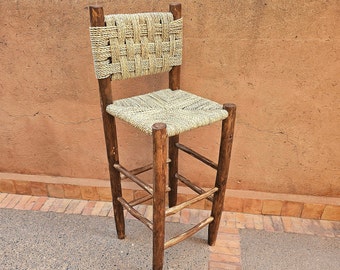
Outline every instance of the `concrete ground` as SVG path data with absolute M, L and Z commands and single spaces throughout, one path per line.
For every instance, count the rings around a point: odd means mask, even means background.
M 310 257 L 325 259 L 330 267 L 339 265 L 338 256 L 334 255 L 339 253 L 340 222 L 317 220 L 312 220 L 290 217 L 252 215 L 243 213 L 223 212 L 217 243 L 214 247 L 210 247 L 205 244 L 206 231 L 202 231 L 193 238 L 172 248 L 174 253 L 166 255 L 167 269 L 207 269 L 211 270 L 226 269 L 313 269 L 293 261 L 289 268 L 283 268 L 282 262 L 292 257 L 288 251 L 302 255 L 301 260 L 308 261 Z M 63 257 L 68 258 L 58 269 L 87 269 L 90 265 L 92 269 L 107 269 L 107 265 L 101 263 L 109 261 L 107 257 L 101 258 L 94 255 L 95 250 L 104 255 L 107 250 L 111 255 L 110 244 L 115 236 L 111 203 L 99 201 L 89 201 L 41 197 L 0 193 L 1 224 L 0 237 L 1 242 L 0 261 L 13 263 L 20 264 L 24 258 L 28 259 L 35 254 L 39 259 L 34 261 L 35 265 L 30 268 L 20 267 L 16 269 L 52 269 L 45 266 L 44 256 L 50 256 L 56 260 L 59 254 L 37 248 L 48 237 L 55 237 L 56 241 L 48 242 L 53 250 L 58 250 Z M 132 245 L 142 246 L 143 239 L 150 240 L 146 232 L 134 230 L 136 224 L 127 213 L 127 224 L 131 228 L 128 233 L 127 246 L 120 249 L 123 253 L 118 256 L 121 260 L 127 262 L 127 258 L 130 254 Z M 177 231 L 179 223 L 187 225 L 193 224 L 207 216 L 209 212 L 204 210 L 190 209 L 170 217 L 168 221 L 175 223 L 172 230 Z M 148 269 L 146 265 L 147 258 L 139 254 L 147 254 L 141 249 L 137 249 L 136 258 L 131 260 L 137 262 L 139 269 Z M 27 248 L 23 250 L 17 249 L 11 253 L 9 249 L 10 243 L 14 244 L 25 243 Z M 151 218 L 151 206 L 141 205 L 138 210 L 143 212 L 145 216 Z M 61 245 L 67 241 L 72 242 L 76 248 L 71 251 Z M 84 247 L 81 241 L 86 242 L 93 252 L 93 258 Z M 196 264 L 185 263 L 180 266 L 176 261 L 176 257 L 187 262 L 196 262 Z M 72 259 L 78 255 L 83 259 L 77 264 L 72 264 Z M 112 269 L 134 269 L 126 264 Z M 97 240 L 102 241 L 99 250 L 94 248 Z M 274 249 L 279 246 L 286 247 L 284 251 Z M 25 230 L 25 226 L 30 226 L 33 231 Z M 68 228 L 72 234 L 65 234 Z M 37 246 L 29 248 L 33 242 Z M 309 249 L 303 248 L 303 242 Z M 40 228 L 34 225 L 41 223 Z M 138 228 L 145 227 L 138 224 Z M 74 241 L 71 236 L 76 236 Z M 316 245 L 322 243 L 321 247 Z

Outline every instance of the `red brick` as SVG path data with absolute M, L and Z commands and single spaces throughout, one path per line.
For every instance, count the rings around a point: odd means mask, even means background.
M 8 194 L 12 196 L 12 197 L 11 201 L 7 204 L 6 208 L 7 208 L 11 209 L 15 207 L 20 200 L 22 196 L 21 195 L 13 194 Z
M 17 194 L 26 195 L 31 195 L 31 183 L 26 181 L 14 181 L 15 189 L 16 187 L 16 192 Z
M 243 204 L 244 202 L 242 198 L 225 197 L 224 209 L 225 211 L 242 212 L 243 212 Z
M 301 214 L 301 218 L 316 219 L 320 219 L 324 210 L 325 206 L 324 204 L 315 204 L 305 203 Z
M 110 211 L 113 207 L 111 202 L 104 202 L 104 204 L 100 212 L 99 211 L 99 216 L 108 216 L 108 215 Z
M 190 222 L 190 210 L 188 209 L 184 209 L 181 211 L 180 222 L 184 224 L 189 224 Z
M 209 264 L 209 270 L 241 270 L 241 267 L 239 263 L 230 263 L 220 262 L 210 261 Z
M 280 232 L 284 231 L 284 229 L 281 217 L 279 216 L 272 216 L 269 218 L 271 218 L 274 230 L 278 232 Z
M 31 197 L 27 202 L 23 209 L 26 210 L 31 210 L 39 198 L 40 197 L 35 196 L 31 196 Z
M 262 214 L 269 215 L 280 215 L 283 203 L 282 201 L 274 200 L 265 200 L 264 202 L 263 200 Z
M 112 199 L 111 188 L 105 187 L 97 187 L 97 191 L 99 195 L 99 197 L 101 201 L 112 202 Z
M 64 193 L 65 198 L 74 199 L 80 199 L 82 198 L 81 193 L 80 187 L 75 185 L 65 184 L 63 185 Z
M 0 191 L 0 202 L 1 204 L 2 200 L 6 198 L 8 194 L 6 193 L 1 193 Z
M 6 194 L 5 198 L 0 202 L 0 208 L 7 208 L 7 206 L 15 197 L 14 195 L 16 194 Z
M 340 206 L 332 205 L 326 205 L 326 206 L 323 213 L 321 217 L 321 219 L 326 220 L 340 221 Z
M 95 201 L 88 201 L 84 208 L 82 212 L 82 215 L 91 215 L 93 209 L 96 203 Z
M 42 182 L 31 182 L 31 194 L 35 196 L 48 196 L 47 184 Z
M 243 213 L 236 213 L 235 216 L 235 222 L 236 228 L 243 229 L 241 228 L 245 228 L 246 220 L 245 214 Z
M 281 215 L 283 216 L 287 216 L 300 217 L 303 207 L 303 203 L 297 202 L 293 202 L 285 201 L 282 206 Z
M 64 198 L 64 190 L 62 185 L 57 184 L 53 184 L 49 183 L 50 184 L 47 184 L 48 195 L 51 197 L 60 198 Z
M 9 180 L 1 179 L 0 182 L 0 192 L 9 193 L 16 193 L 16 191 L 15 187 L 14 182 L 13 180 Z
M 264 228 L 263 216 L 261 215 L 254 215 L 254 221 L 255 229 L 259 230 L 263 230 Z
M 262 212 L 262 200 L 256 199 L 244 199 L 243 210 L 243 212 L 247 213 L 256 214 L 261 214 Z
M 39 198 L 36 202 L 32 208 L 33 211 L 39 211 L 45 203 L 48 198 L 46 197 L 39 197 Z
M 97 187 L 86 186 L 82 186 L 80 187 L 82 198 L 82 199 L 87 200 L 91 200 L 96 201 L 94 200 L 99 200 L 99 196 L 97 191 L 96 188 Z
M 263 227 L 265 231 L 273 232 L 275 231 L 273 222 L 270 216 L 263 216 Z
M 65 211 L 66 214 L 81 214 L 83 211 L 88 202 L 89 201 L 77 200 L 71 200 L 71 201 Z
M 40 209 L 40 211 L 44 212 L 49 211 L 52 206 L 57 199 L 55 198 L 47 198 L 47 199 L 44 204 Z
M 281 218 L 283 225 L 285 233 L 286 232 L 294 232 L 292 221 L 292 218 L 290 217 L 282 216 Z
M 91 215 L 98 216 L 102 209 L 105 203 L 106 202 L 101 201 L 97 201 L 91 213 Z
M 134 200 L 134 190 L 128 189 L 123 189 L 122 192 L 123 198 L 127 201 L 129 202 L 130 201 Z M 111 191 L 109 188 L 109 192 L 111 193 Z M 112 199 L 112 196 L 111 197 Z
M 240 256 L 236 256 L 223 254 L 215 253 L 211 253 L 210 256 L 210 261 L 220 262 L 233 263 L 239 263 L 240 261 Z
M 13 209 L 22 210 L 25 208 L 27 202 L 30 200 L 31 196 L 29 195 L 22 195 L 20 201 L 17 203 Z

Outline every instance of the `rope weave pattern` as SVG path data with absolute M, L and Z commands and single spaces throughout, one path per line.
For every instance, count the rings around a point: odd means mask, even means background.
M 129 98 L 117 100 L 107 106 L 106 111 L 110 114 L 129 123 L 144 132 L 150 135 L 152 134 L 152 124 L 159 122 L 167 124 L 167 135 L 172 136 L 199 127 L 211 124 L 212 123 L 227 118 L 228 112 L 221 107 L 223 106 L 215 102 L 195 95 L 182 90 L 177 90 L 173 91 L 169 89 L 165 89 L 154 92 Z
M 167 12 L 160 12 L 156 13 L 118 14 L 105 16 L 106 27 L 90 27 L 90 36 L 94 61 L 95 71 L 97 79 L 103 79 L 112 76 L 112 79 L 124 79 L 163 72 L 170 71 L 173 66 L 181 65 L 182 61 L 182 19 L 174 20 L 172 14 Z

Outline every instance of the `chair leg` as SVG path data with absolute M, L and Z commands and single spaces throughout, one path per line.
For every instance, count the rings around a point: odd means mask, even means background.
M 236 104 L 224 104 L 223 108 L 228 111 L 229 116 L 224 120 L 222 122 L 221 140 L 219 154 L 218 168 L 217 172 L 215 185 L 218 189 L 214 196 L 211 214 L 214 218 L 213 222 L 209 224 L 208 235 L 208 244 L 212 246 L 215 244 L 217 236 L 219 226 L 223 209 L 224 200 L 225 194 L 228 175 L 231 153 L 233 138 L 234 128 L 236 113 Z
M 174 207 L 177 203 L 177 192 L 178 180 L 176 177 L 176 173 L 178 173 L 178 149 L 176 145 L 179 141 L 179 135 L 176 135 L 169 138 L 169 157 L 171 161 L 169 164 L 169 186 L 171 190 L 170 191 L 168 195 L 169 199 L 169 207 Z
M 120 172 L 114 168 L 114 164 L 119 164 L 118 145 L 115 120 L 114 117 L 107 115 L 109 114 L 104 114 L 103 118 L 104 120 L 104 128 L 108 159 L 109 167 L 110 179 L 112 199 L 116 228 L 117 236 L 120 240 L 125 238 L 125 229 L 124 210 L 122 205 L 117 199 L 122 196 L 122 189 L 121 185 Z
M 166 179 L 166 171 L 167 147 L 166 143 L 167 139 L 166 130 L 166 125 L 162 123 L 157 123 L 153 125 L 153 157 L 154 171 L 153 182 L 154 186 L 153 203 L 153 270 L 163 270 L 164 252 L 165 228 L 165 201 Z

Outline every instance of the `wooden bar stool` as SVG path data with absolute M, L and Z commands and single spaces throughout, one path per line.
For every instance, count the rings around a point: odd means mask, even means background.
M 170 4 L 170 12 L 104 15 L 103 7 L 90 6 L 90 35 L 96 76 L 98 80 L 105 137 L 109 167 L 115 221 L 118 238 L 123 239 L 126 235 L 123 208 L 153 231 L 153 269 L 163 269 L 164 250 L 191 236 L 209 224 L 208 235 L 208 245 L 214 245 L 216 239 L 222 212 L 231 152 L 236 111 L 236 106 L 232 104 L 221 105 L 213 101 L 203 98 L 180 89 L 180 66 L 182 62 L 182 31 L 181 4 Z M 126 169 L 119 161 L 115 118 L 121 119 L 153 137 L 153 163 L 133 170 Z M 217 121 L 222 121 L 222 126 L 219 159 L 217 164 L 179 142 L 179 134 L 192 129 L 210 124 Z M 126 79 L 169 71 L 169 88 L 141 95 L 113 101 L 111 91 L 111 80 Z M 178 212 L 194 203 L 205 199 L 210 200 L 212 204 L 212 211 L 210 216 L 186 232 L 165 242 L 165 218 Z M 186 152 L 217 171 L 216 175 L 215 186 L 207 191 L 193 183 L 178 172 L 178 154 L 179 150 Z M 122 197 L 121 175 L 130 179 L 146 191 L 147 195 L 141 198 L 128 202 Z M 196 192 L 197 196 L 186 202 L 177 205 L 177 190 L 178 180 Z M 136 210 L 134 206 L 152 199 L 153 209 L 153 220 L 149 220 Z M 142 181 L 137 175 L 153 168 L 153 186 Z M 169 207 L 166 207 L 166 195 L 168 191 Z

